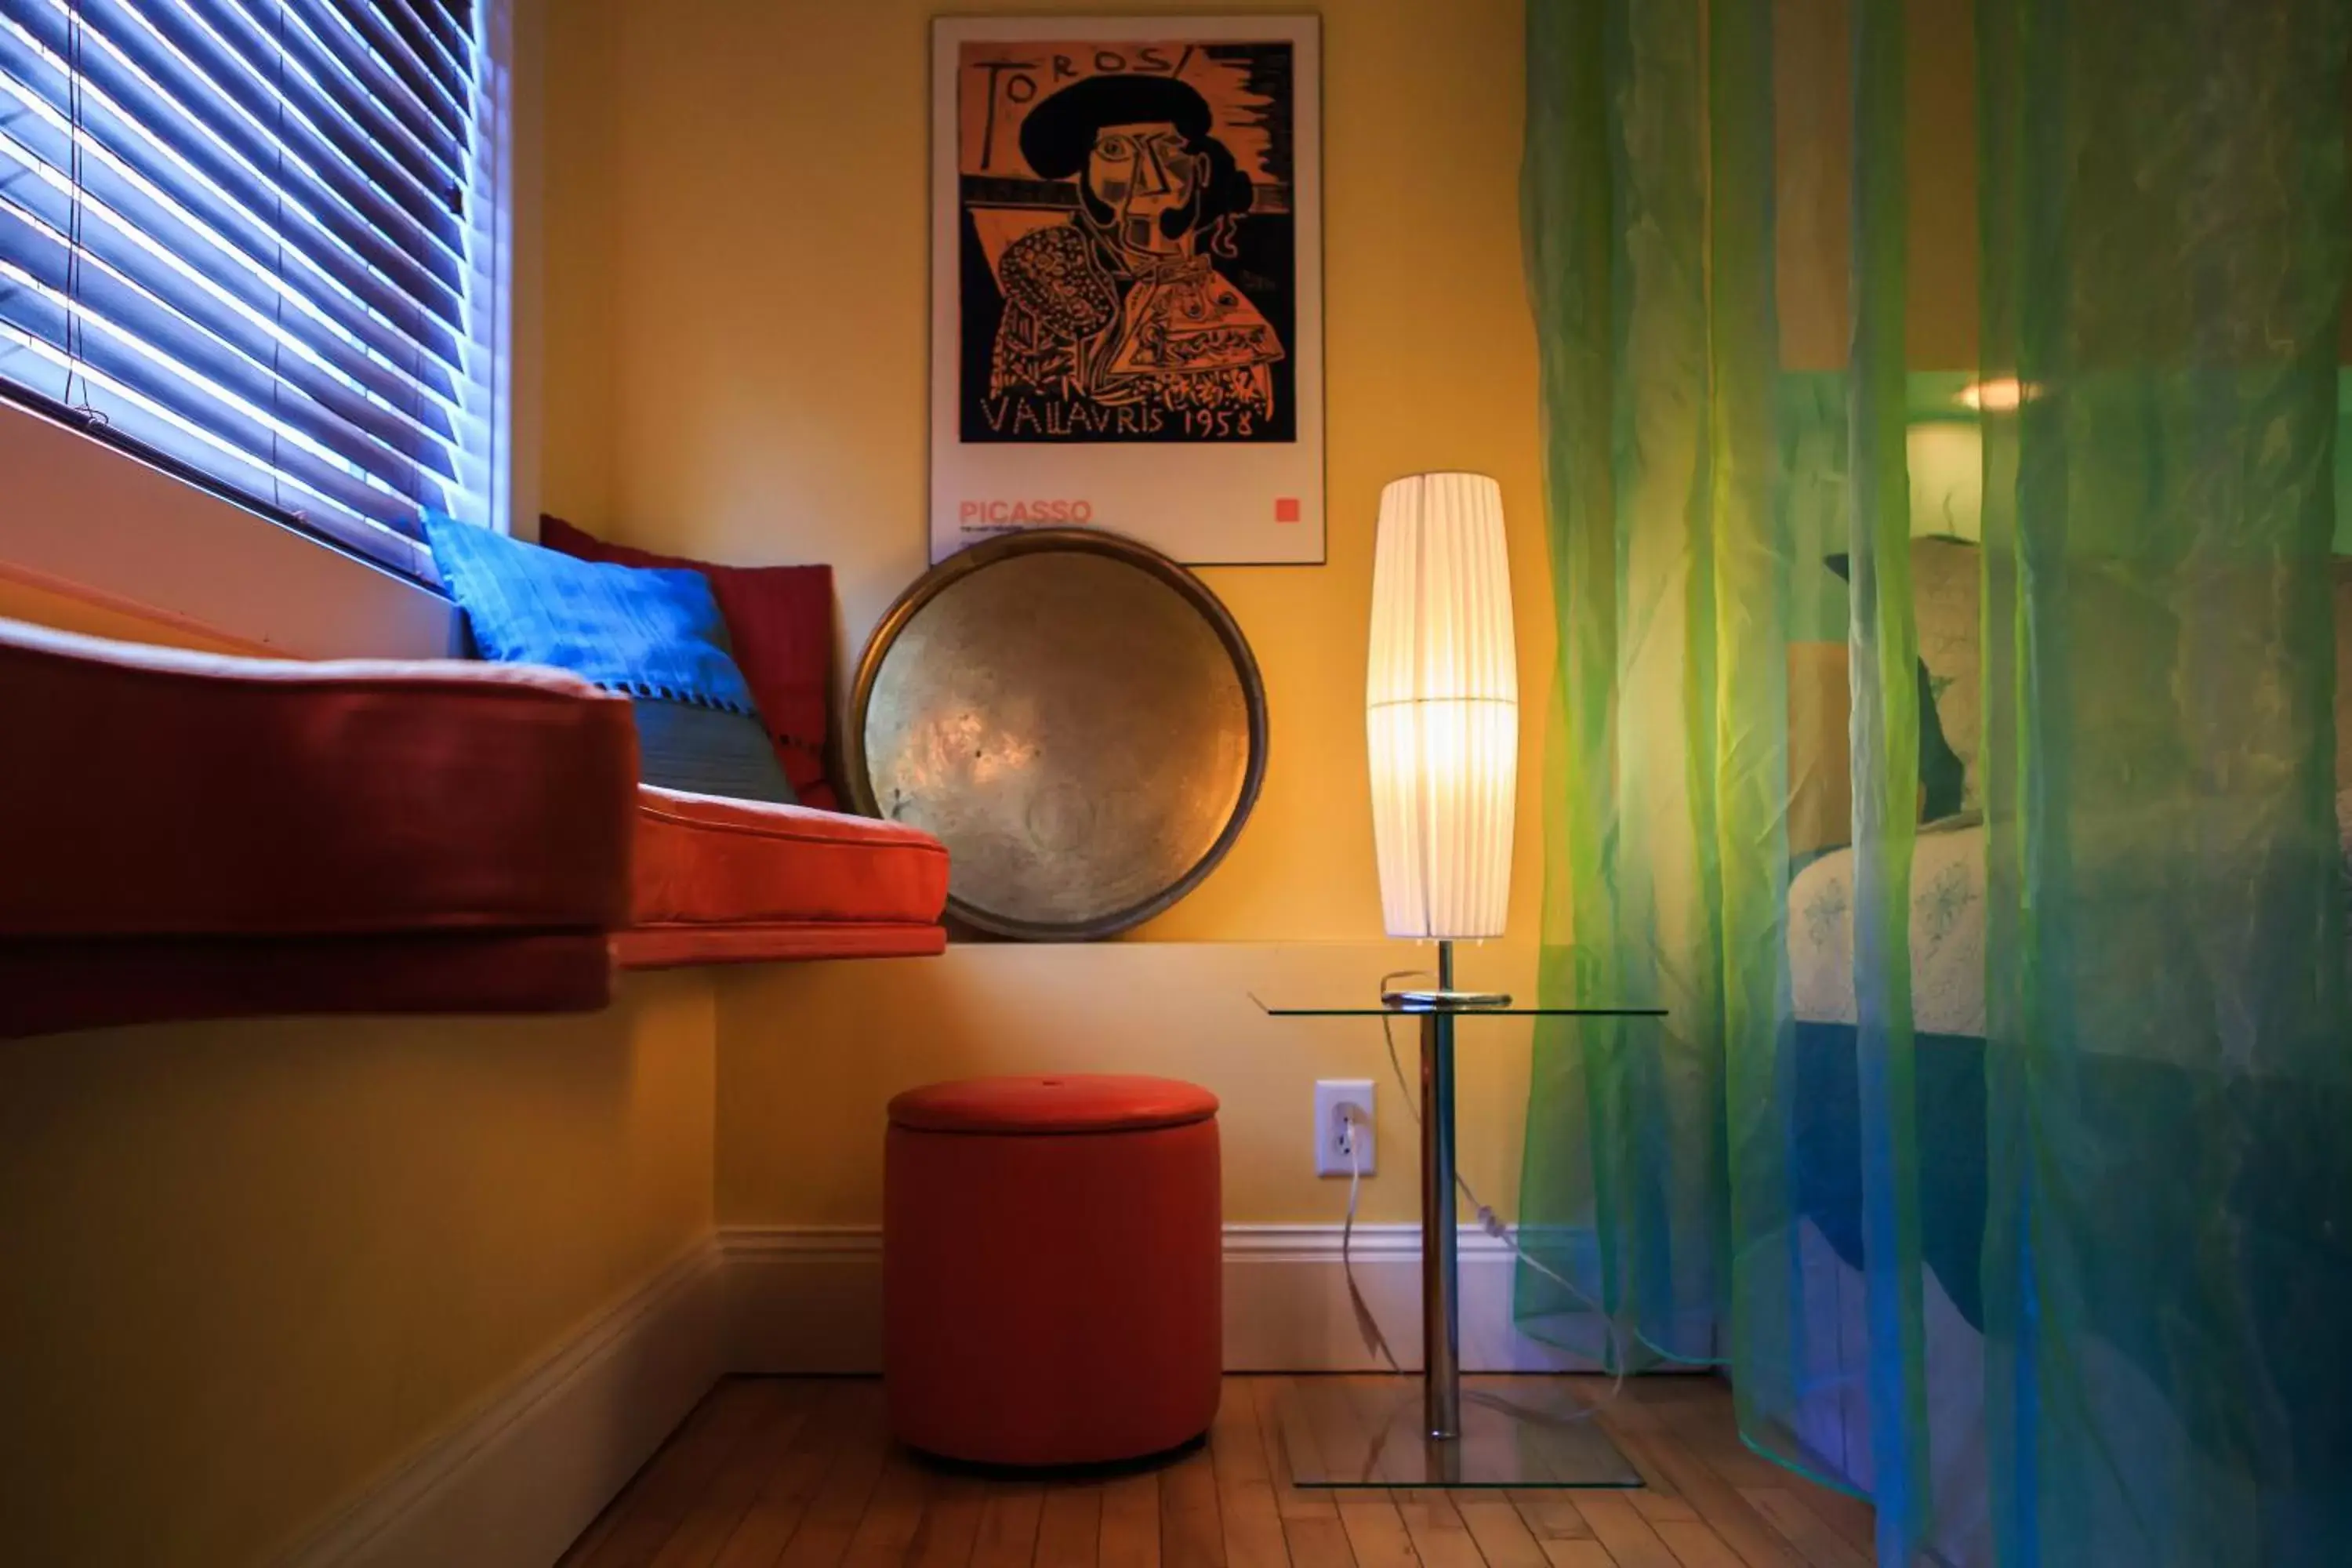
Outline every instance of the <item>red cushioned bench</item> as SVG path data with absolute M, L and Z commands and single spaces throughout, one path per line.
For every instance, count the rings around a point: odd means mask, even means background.
M 0 1037 L 158 1019 L 310 1013 L 589 1011 L 609 1002 L 614 968 L 940 952 L 948 858 L 936 839 L 894 824 L 639 787 L 631 704 L 557 670 L 456 661 L 296 662 L 235 658 L 107 641 L 0 621 Z

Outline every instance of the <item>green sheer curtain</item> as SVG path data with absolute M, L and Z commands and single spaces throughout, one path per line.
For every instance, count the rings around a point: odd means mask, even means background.
M 1917 65 L 1895 0 L 1843 5 L 1836 182 L 1846 193 L 1843 367 L 1785 363 L 1777 222 L 1792 156 L 1783 44 L 1820 11 L 1754 1 L 1529 0 L 1526 233 L 1548 424 L 1549 520 L 1560 650 L 1545 728 L 1546 999 L 1662 1001 L 1666 1024 L 1553 1024 L 1538 1033 L 1526 1155 L 1522 1242 L 1607 1310 L 1522 1270 L 1522 1326 L 1591 1354 L 1726 1367 L 1751 1446 L 1874 1500 L 1883 1563 L 2308 1564 L 2352 1563 L 2352 1028 L 2345 986 L 2352 578 L 2336 557 L 2347 213 L 2347 0 L 1979 0 L 1975 9 L 1974 298 L 1975 363 L 1913 363 L 1914 205 L 1955 197 L 1917 181 Z M 1967 454 L 1964 502 L 1923 490 L 1954 449 Z

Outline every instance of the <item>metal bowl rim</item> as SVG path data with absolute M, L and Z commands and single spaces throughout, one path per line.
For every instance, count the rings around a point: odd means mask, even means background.
M 1031 941 L 1093 941 L 1129 930 L 1170 909 L 1200 884 L 1228 853 L 1256 805 L 1266 765 L 1269 729 L 1262 676 L 1249 644 L 1223 602 L 1193 572 L 1149 547 L 1113 532 L 1055 527 L 1006 534 L 968 547 L 927 570 L 899 595 L 871 632 L 858 660 L 843 740 L 845 780 L 853 806 L 859 815 L 882 819 L 868 768 L 863 735 L 868 707 L 883 660 L 908 622 L 932 600 L 975 572 L 1008 558 L 1035 553 L 1095 553 L 1139 569 L 1171 587 L 1207 619 L 1232 660 L 1242 688 L 1247 717 L 1249 754 L 1237 802 L 1216 839 L 1180 878 L 1146 900 L 1083 922 L 1041 922 L 1001 915 L 949 895 L 947 910 L 961 920 L 989 933 Z

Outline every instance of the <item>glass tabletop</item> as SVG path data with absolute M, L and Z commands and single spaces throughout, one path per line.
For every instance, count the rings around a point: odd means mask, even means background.
M 1406 1000 L 1384 1001 L 1377 996 L 1367 998 L 1285 998 L 1270 1001 L 1252 992 L 1249 998 L 1269 1016 L 1290 1017 L 1375 1016 L 1415 1016 L 1434 1012 L 1464 1016 L 1550 1017 L 1571 1016 L 1609 1017 L 1665 1017 L 1666 1010 L 1662 1007 L 1548 1005 L 1528 1003 L 1488 1004 L 1471 1002 L 1446 1004 Z

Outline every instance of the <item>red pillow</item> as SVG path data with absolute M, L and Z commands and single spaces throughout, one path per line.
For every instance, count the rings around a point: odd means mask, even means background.
M 747 567 L 724 566 L 608 543 L 555 517 L 541 516 L 541 543 L 580 559 L 644 567 L 691 568 L 706 574 L 727 625 L 734 658 L 747 680 L 799 803 L 816 809 L 838 810 L 838 798 L 825 773 L 832 637 L 832 574 L 826 565 Z

